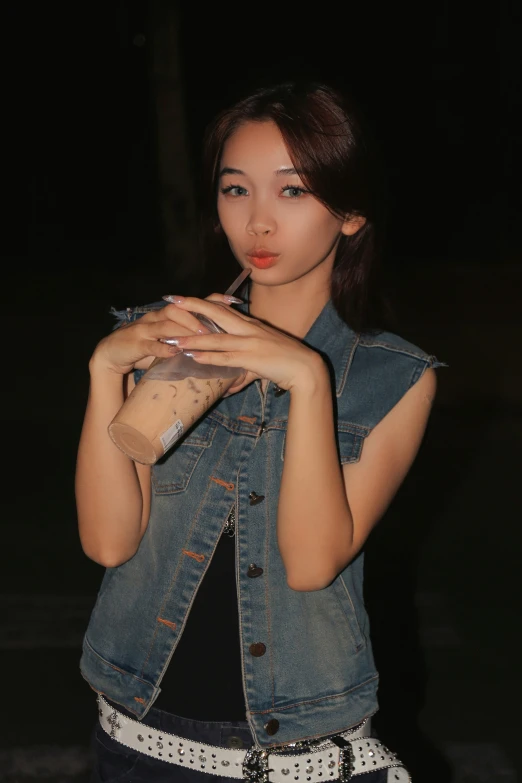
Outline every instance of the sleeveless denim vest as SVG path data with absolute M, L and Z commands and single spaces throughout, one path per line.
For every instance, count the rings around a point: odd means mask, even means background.
M 149 524 L 136 554 L 125 564 L 106 570 L 84 640 L 80 669 L 91 687 L 132 713 L 139 720 L 145 719 L 160 691 L 161 681 L 181 635 L 189 612 L 232 507 L 236 505 L 236 571 L 243 683 L 248 721 L 258 746 L 266 748 L 291 742 L 335 734 L 349 729 L 377 711 L 377 676 L 369 636 L 369 623 L 363 600 L 363 552 L 358 555 L 327 588 L 303 593 L 289 589 L 276 538 L 278 497 L 285 456 L 285 437 L 289 407 L 289 393 L 278 395 L 272 382 L 262 395 L 260 382 L 255 382 L 241 392 L 221 400 L 152 469 L 152 504 Z M 305 338 L 305 343 L 322 354 L 331 371 L 340 464 L 358 462 L 368 434 L 428 368 L 441 363 L 394 334 L 358 335 L 344 324 L 329 301 Z M 115 313 L 121 321 L 130 322 L 165 304 L 159 303 Z M 208 656 L 221 640 L 208 638 Z M 262 572 L 253 579 L 248 568 L 254 563 Z M 317 519 L 317 536 L 321 536 L 321 519 Z

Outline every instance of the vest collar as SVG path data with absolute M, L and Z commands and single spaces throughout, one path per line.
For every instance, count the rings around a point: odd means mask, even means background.
M 341 319 L 330 298 L 306 335 L 303 342 L 318 351 L 324 358 L 335 378 L 336 397 L 342 394 L 357 345 L 360 337 Z
M 359 341 L 359 335 L 352 330 L 339 316 L 330 298 L 303 339 L 304 343 L 318 351 L 323 357 L 335 379 L 336 396 L 340 397 L 343 391 L 357 345 Z M 250 284 L 243 291 L 246 300 L 244 304 L 237 306 L 239 310 L 249 315 Z

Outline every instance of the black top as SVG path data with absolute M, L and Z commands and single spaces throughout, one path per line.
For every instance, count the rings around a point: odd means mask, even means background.
M 246 712 L 243 692 L 240 647 L 238 606 L 235 571 L 235 538 L 222 533 L 213 557 L 195 598 L 180 640 L 161 683 L 161 692 L 153 706 L 181 717 L 205 721 L 244 721 Z

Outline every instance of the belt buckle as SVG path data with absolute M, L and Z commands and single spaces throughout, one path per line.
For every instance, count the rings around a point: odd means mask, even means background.
M 314 741 L 304 740 L 272 747 L 270 751 L 261 750 L 254 748 L 249 749 L 246 754 L 243 763 L 243 778 L 246 783 L 269 783 L 268 774 L 270 772 L 268 758 L 270 753 L 277 754 L 299 750 L 309 750 L 313 747 Z
M 243 763 L 243 779 L 248 783 L 268 783 L 268 760 L 269 752 L 264 750 L 259 750 L 255 748 L 250 748 L 246 753 Z
M 333 743 L 339 748 L 338 778 L 341 783 L 346 783 L 351 780 L 353 774 L 355 759 L 351 743 L 341 736 L 337 735 L 330 738 Z

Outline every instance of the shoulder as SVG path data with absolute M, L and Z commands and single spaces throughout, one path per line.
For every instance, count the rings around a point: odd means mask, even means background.
M 359 423 L 371 430 L 401 399 L 423 377 L 423 393 L 435 394 L 435 377 L 434 369 L 444 365 L 436 357 L 391 331 L 358 334 L 339 403 L 340 411 L 354 418 Z
M 368 372 L 376 373 L 384 377 L 411 370 L 410 386 L 414 384 L 428 368 L 436 368 L 445 365 L 433 355 L 398 335 L 390 332 L 381 331 L 359 334 L 353 358 L 353 369 L 363 373 Z
M 367 351 L 369 356 L 372 352 L 377 360 L 379 352 L 388 352 L 394 354 L 400 354 L 410 357 L 414 360 L 427 361 L 436 359 L 422 349 L 398 335 L 390 332 L 382 331 L 374 332 L 360 333 L 358 341 L 358 349 L 362 351 Z

